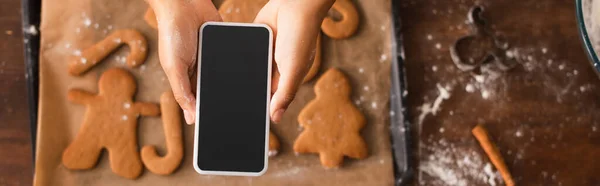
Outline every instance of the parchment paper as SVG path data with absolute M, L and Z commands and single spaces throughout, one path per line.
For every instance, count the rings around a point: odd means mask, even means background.
M 61 163 L 62 152 L 78 132 L 85 110 L 85 106 L 67 102 L 66 95 L 69 88 L 79 88 L 92 92 L 97 92 L 97 82 L 100 74 L 110 67 L 122 67 L 133 73 L 138 83 L 138 91 L 134 100 L 158 103 L 160 94 L 170 89 L 158 60 L 157 45 L 157 33 L 142 20 L 147 6 L 143 0 L 119 1 L 66 0 L 43 0 L 42 11 L 40 61 L 40 94 L 36 166 L 34 185 L 38 186 L 101 185 L 300 185 L 393 185 L 393 173 L 389 131 L 389 81 L 391 55 L 390 0 L 371 1 L 367 0 L 355 1 L 361 15 L 361 22 L 358 32 L 351 38 L 343 40 L 334 40 L 323 36 L 323 66 L 318 75 L 330 67 L 340 68 L 349 78 L 353 86 L 353 99 L 368 119 L 368 124 L 361 132 L 369 147 L 369 157 L 363 160 L 354 160 L 346 159 L 342 168 L 331 170 L 327 170 L 321 167 L 317 155 L 295 155 L 291 148 L 295 139 L 301 131 L 296 119 L 299 111 L 308 101 L 314 98 L 313 88 L 314 80 L 302 86 L 296 98 L 280 124 L 272 124 L 272 128 L 282 142 L 282 148 L 279 155 L 270 159 L 267 173 L 260 177 L 232 177 L 200 175 L 194 171 L 192 164 L 193 134 L 193 126 L 184 125 L 185 157 L 179 169 L 170 176 L 155 175 L 147 170 L 136 180 L 125 179 L 113 173 L 109 166 L 106 151 L 102 154 L 98 164 L 94 169 L 82 171 L 67 170 Z M 129 53 L 126 46 L 111 55 L 103 62 L 81 77 L 68 76 L 67 67 L 70 58 L 115 30 L 126 28 L 139 29 L 146 37 L 150 46 L 148 59 L 142 67 L 132 69 L 125 66 L 122 59 Z M 142 117 L 139 123 L 139 146 L 151 144 L 157 145 L 161 153 L 165 152 L 164 135 L 160 118 Z

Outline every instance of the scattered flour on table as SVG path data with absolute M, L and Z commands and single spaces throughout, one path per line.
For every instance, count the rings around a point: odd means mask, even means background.
M 442 87 L 439 83 L 436 86 L 438 90 L 438 97 L 433 101 L 435 102 L 427 102 L 423 104 L 420 108 L 421 112 L 418 119 L 418 124 L 421 125 L 425 117 L 429 114 L 431 114 L 435 116 L 437 113 L 441 108 L 440 106 L 443 101 L 449 98 L 450 98 L 449 88 Z
M 419 185 L 437 185 L 460 186 L 465 186 L 485 184 L 491 186 L 502 185 L 502 181 L 499 172 L 495 171 L 490 163 L 483 157 L 471 149 L 461 149 L 443 140 L 440 140 L 429 146 L 422 147 L 424 151 L 428 151 L 429 156 L 421 160 L 419 168 L 420 176 L 432 178 L 430 179 L 419 178 Z

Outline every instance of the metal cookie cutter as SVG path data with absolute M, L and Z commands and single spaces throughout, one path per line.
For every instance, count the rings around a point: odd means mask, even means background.
M 455 42 L 450 49 L 451 58 L 454 63 L 460 70 L 465 71 L 481 70 L 480 68 L 491 65 L 501 71 L 506 71 L 516 66 L 517 62 L 506 57 L 506 52 L 509 48 L 508 43 L 501 39 L 495 36 L 487 29 L 485 21 L 481 15 L 484 9 L 480 6 L 476 6 L 471 8 L 468 14 L 468 21 L 471 26 L 472 34 L 462 37 L 455 41 Z M 460 46 L 464 46 L 467 45 L 467 49 L 473 49 L 484 54 L 479 60 L 474 58 L 465 56 L 464 52 L 465 48 Z M 470 44 L 477 44 L 480 46 L 471 47 Z

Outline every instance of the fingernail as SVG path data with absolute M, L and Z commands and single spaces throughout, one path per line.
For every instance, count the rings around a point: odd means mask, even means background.
M 182 112 L 184 113 L 184 117 L 185 119 L 187 124 L 191 124 L 195 121 L 192 120 L 194 120 L 193 116 L 189 111 L 185 110 Z
M 275 123 L 281 122 L 280 121 L 285 111 L 284 109 L 280 109 L 278 110 L 274 113 L 273 118 L 272 118 Z

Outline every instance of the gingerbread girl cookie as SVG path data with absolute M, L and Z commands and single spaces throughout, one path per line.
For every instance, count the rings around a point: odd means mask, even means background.
M 315 88 L 316 98 L 308 103 L 300 112 L 298 118 L 299 123 L 304 129 L 297 139 L 294 144 L 294 151 L 297 153 L 319 153 L 321 164 L 327 168 L 334 168 L 338 167 L 342 164 L 344 156 L 359 159 L 363 159 L 367 157 L 367 146 L 360 134 L 360 130 L 365 126 L 365 119 L 363 115 L 352 103 L 350 99 L 351 88 L 349 82 L 342 72 L 334 68 L 332 68 L 322 75 L 316 83 Z
M 80 75 L 87 71 L 100 62 L 121 45 L 126 44 L 130 47 L 130 52 L 126 59 L 126 64 L 130 67 L 137 67 L 144 63 L 147 55 L 147 44 L 146 40 L 142 34 L 136 30 L 130 29 L 125 29 L 123 30 L 118 30 L 114 32 L 101 41 L 83 51 L 81 56 L 74 56 L 72 61 L 69 66 L 69 73 L 75 76 Z
M 118 68 L 113 68 L 104 72 L 100 78 L 99 83 L 99 90 L 98 94 L 94 94 L 78 89 L 73 89 L 68 92 L 68 98 L 71 102 L 86 105 L 87 109 L 81 126 L 78 133 L 75 138 L 67 148 L 63 151 L 62 161 L 65 167 L 71 169 L 80 170 L 93 168 L 96 164 L 101 153 L 102 149 L 107 149 L 111 168 L 116 174 L 126 178 L 133 179 L 137 178 L 141 173 L 143 169 L 138 150 L 137 135 L 137 120 L 139 116 L 158 116 L 160 112 L 157 105 L 149 103 L 135 102 L 132 99 L 136 91 L 136 82 L 130 73 L 125 70 Z
M 143 147 L 141 153 L 141 157 L 144 164 L 150 171 L 156 174 L 165 175 L 171 174 L 178 167 L 182 160 L 183 156 L 183 144 L 182 140 L 183 138 L 181 128 L 181 110 L 174 97 L 173 92 L 166 92 L 161 95 L 160 102 L 161 114 L 167 147 L 167 153 L 164 157 L 159 156 L 154 146 L 148 145 Z

